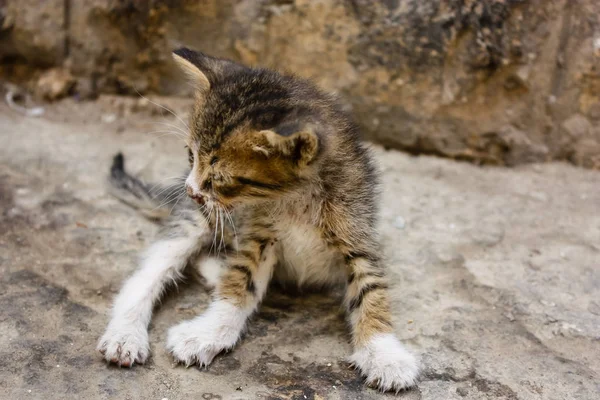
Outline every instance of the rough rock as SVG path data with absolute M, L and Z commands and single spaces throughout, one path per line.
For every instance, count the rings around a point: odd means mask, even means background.
M 158 182 L 180 173 L 187 163 L 182 141 L 177 135 L 178 120 L 169 114 L 153 115 L 145 109 L 128 113 L 117 99 L 101 97 L 98 102 L 63 102 L 50 105 L 42 118 L 27 118 L 0 104 L 0 263 L 0 391 L 5 398 L 24 399 L 292 399 L 398 399 L 597 400 L 600 380 L 600 267 L 600 174 L 557 162 L 506 169 L 483 167 L 428 156 L 416 157 L 375 147 L 374 152 L 383 172 L 380 231 L 391 283 L 393 317 L 397 335 L 422 359 L 423 373 L 418 387 L 395 397 L 366 388 L 346 361 L 350 348 L 338 292 L 294 295 L 272 290 L 249 324 L 247 334 L 233 351 L 218 357 L 208 369 L 174 367 L 164 347 L 168 327 L 202 312 L 210 296 L 190 278 L 168 294 L 158 309 L 150 329 L 151 359 L 147 365 L 124 370 L 106 366 L 94 348 L 108 321 L 111 302 L 124 280 L 136 267 L 139 252 L 152 241 L 157 227 L 111 197 L 104 184 L 112 156 L 122 150 L 128 158 L 128 167 L 149 182 Z M 103 114 L 115 114 L 114 124 L 99 124 Z M 155 101 L 174 109 L 179 100 L 162 99 Z M 171 124 L 173 135 L 151 133 L 164 128 Z M 398 229 L 398 216 L 403 219 L 402 229 Z
M 170 63 L 169 49 L 182 44 L 252 64 L 284 68 L 315 80 L 326 88 L 339 94 L 371 140 L 415 154 L 432 154 L 480 163 L 507 165 L 562 159 L 590 168 L 598 164 L 595 150 L 600 142 L 598 130 L 593 128 L 582 144 L 568 142 L 563 124 L 575 115 L 587 119 L 594 128 L 600 125 L 600 3 L 595 0 L 545 0 L 472 0 L 466 1 L 422 0 L 295 0 L 193 1 L 187 0 L 123 1 L 107 0 L 44 2 L 43 7 L 22 7 L 22 0 L 3 0 L 0 5 L 3 21 L 0 42 L 11 44 L 0 49 L 0 58 L 14 63 L 58 63 L 68 60 L 74 75 L 91 80 L 96 91 L 115 93 L 157 92 L 163 94 L 187 94 L 189 90 Z M 507 142 L 503 136 L 507 129 L 522 133 L 522 140 Z M 68 5 L 60 15 L 60 4 Z M 57 19 L 43 17 L 57 14 Z
M 68 70 L 61 68 L 53 68 L 42 73 L 37 82 L 36 94 L 41 97 L 48 100 L 56 100 L 67 96 L 76 84 L 75 78 L 70 73 Z
M 1 0 L 0 5 L 0 62 L 26 62 L 42 67 L 54 66 L 60 64 L 66 55 L 67 36 L 65 29 L 65 0 L 47 0 L 43 1 L 35 0 Z

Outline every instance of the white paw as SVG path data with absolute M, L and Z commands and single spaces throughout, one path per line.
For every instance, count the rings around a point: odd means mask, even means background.
M 225 343 L 220 343 L 208 332 L 201 333 L 194 329 L 193 321 L 188 321 L 180 324 L 170 329 L 168 334 L 167 343 L 167 348 L 172 354 L 176 361 L 184 364 L 188 366 L 195 364 L 201 366 L 205 366 L 209 365 L 217 354 L 224 350 L 233 346 L 233 344 Z
M 417 361 L 413 355 L 409 353 L 397 338 L 391 334 L 382 334 L 374 336 L 364 347 L 356 349 L 350 360 L 361 372 L 366 378 L 367 384 L 376 386 L 383 391 L 399 391 L 410 387 L 416 384 L 419 371 Z
M 97 349 L 109 363 L 114 363 L 126 367 L 131 367 L 134 363 L 143 364 L 146 360 L 149 354 L 148 335 L 147 331 L 145 327 L 128 323 L 122 323 L 111 321 L 105 333 L 99 341 Z
M 247 315 L 238 308 L 224 302 L 214 302 L 204 314 L 192 320 L 184 322 L 170 329 L 167 338 L 167 348 L 172 354 L 176 361 L 189 366 L 195 364 L 202 366 L 208 366 L 217 354 L 225 350 L 231 349 L 237 342 L 243 329 Z

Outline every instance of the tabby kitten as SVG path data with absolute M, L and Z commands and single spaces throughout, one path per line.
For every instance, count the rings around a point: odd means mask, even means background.
M 202 315 L 171 328 L 168 334 L 167 347 L 177 361 L 187 365 L 208 365 L 218 353 L 233 347 L 238 341 L 248 318 L 257 309 L 271 280 L 302 285 L 345 284 L 345 300 L 354 351 L 350 360 L 366 377 L 368 383 L 377 385 L 381 390 L 399 390 L 415 385 L 418 373 L 417 362 L 394 335 L 387 291 L 388 282 L 382 265 L 376 229 L 377 174 L 367 149 L 363 147 L 356 128 L 334 100 L 306 81 L 264 69 L 254 69 L 183 48 L 173 53 L 176 63 L 187 73 L 197 92 L 187 139 L 191 169 L 183 185 L 164 190 L 159 196 L 138 180 L 125 173 L 122 156 L 116 156 L 112 171 L 112 181 L 122 199 L 157 218 L 166 217 L 162 237 L 147 250 L 139 269 L 125 284 L 115 301 L 112 318 L 97 347 L 107 361 L 123 366 L 144 363 L 149 355 L 147 330 L 153 307 L 167 284 L 179 278 L 186 265 L 194 265 L 214 288 L 211 304 Z M 169 216 L 155 212 L 157 202 L 186 191 L 188 196 Z

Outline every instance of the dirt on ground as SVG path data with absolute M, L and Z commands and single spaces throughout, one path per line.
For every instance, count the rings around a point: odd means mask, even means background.
M 0 392 L 10 399 L 368 399 L 396 397 L 365 387 L 361 378 L 346 362 L 350 347 L 338 293 L 283 293 L 274 289 L 249 324 L 247 334 L 234 350 L 217 358 L 208 369 L 186 368 L 174 365 L 164 346 L 167 328 L 202 312 L 209 298 L 203 287 L 190 278 L 164 298 L 150 327 L 151 359 L 146 365 L 124 370 L 106 365 L 94 348 L 107 323 L 111 302 L 125 278 L 135 269 L 138 253 L 152 241 L 157 227 L 108 195 L 105 182 L 112 155 L 121 150 L 128 157 L 130 170 L 155 183 L 181 173 L 187 161 L 183 144 L 173 133 L 182 127 L 178 120 L 146 101 L 103 96 L 96 102 L 65 101 L 47 107 L 42 118 L 26 117 L 0 104 Z M 377 147 L 373 148 L 383 173 L 380 229 L 392 284 L 393 312 L 397 335 L 422 359 L 423 371 L 418 387 L 396 396 L 402 399 L 594 400 L 600 391 L 600 173 L 561 163 L 533 164 L 512 169 L 485 167 L 430 157 L 415 157 Z M 188 101 L 175 99 L 154 99 L 171 107 L 183 116 Z

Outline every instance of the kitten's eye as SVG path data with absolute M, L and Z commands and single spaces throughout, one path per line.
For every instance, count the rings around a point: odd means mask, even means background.
M 188 160 L 190 165 L 193 165 L 194 161 L 194 158 L 192 150 L 187 146 L 184 147 L 187 148 L 188 152 Z
M 210 161 L 210 165 L 213 166 L 217 163 L 218 159 L 218 157 L 217 156 L 213 156 Z

